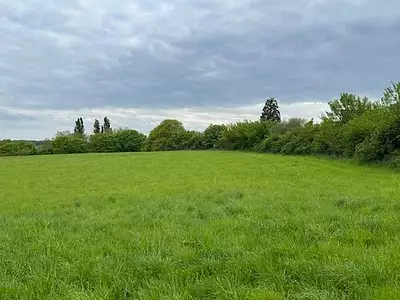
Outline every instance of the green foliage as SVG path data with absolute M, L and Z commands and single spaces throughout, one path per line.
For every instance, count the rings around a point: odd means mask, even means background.
M 315 132 L 313 143 L 313 153 L 320 154 L 332 156 L 341 156 L 343 153 L 341 136 L 340 134 L 342 129 L 342 125 L 340 123 L 329 120 L 325 120 L 320 124 L 316 125 L 317 129 Z
M 303 127 L 306 122 L 305 120 L 297 118 L 293 118 L 279 123 L 271 122 L 269 126 L 269 133 L 268 137 L 264 140 L 258 143 L 254 150 L 261 152 L 281 153 L 286 154 L 301 154 L 297 152 L 305 152 L 305 149 L 301 150 L 296 148 L 297 139 L 302 138 L 302 131 Z M 311 128 L 313 128 L 312 121 L 311 122 Z M 296 134 L 300 134 L 299 138 Z
M 83 120 L 82 118 L 78 118 L 75 123 L 74 134 L 80 136 L 84 136 L 85 132 L 85 128 L 84 125 Z
M 41 146 L 41 142 L 35 143 L 39 151 L 24 150 L 24 144 L 13 144 L 3 145 L 3 155 L 23 155 L 20 153 L 34 154 L 99 152 L 131 152 L 144 151 L 197 150 L 210 149 L 241 150 L 287 154 L 304 155 L 325 155 L 339 157 L 353 158 L 360 162 L 377 162 L 397 159 L 395 154 L 400 148 L 400 83 L 393 83 L 391 87 L 387 88 L 380 103 L 373 103 L 356 95 L 344 93 L 339 98 L 329 102 L 330 111 L 325 114 L 319 123 L 298 118 L 294 118 L 281 122 L 278 104 L 274 98 L 267 99 L 259 122 L 245 121 L 227 125 L 210 125 L 203 132 L 187 131 L 179 120 L 165 120 L 152 130 L 147 140 L 144 135 L 134 130 L 118 130 L 113 133 L 109 119 L 105 116 L 103 126 L 100 127 L 99 120 L 95 120 L 93 133 L 87 144 L 82 117 L 77 119 L 74 133 L 75 139 L 67 132 L 58 133 L 52 144 Z
M 98 119 L 95 119 L 93 126 L 93 133 L 95 134 L 99 134 L 101 131 L 100 123 Z
M 186 137 L 186 131 L 183 125 L 180 121 L 168 119 L 163 121 L 156 127 L 151 131 L 146 141 L 145 150 L 150 151 L 160 151 L 179 150 L 183 150 L 183 143 Z
M 368 137 L 361 143 L 356 146 L 355 154 L 355 158 L 358 162 L 362 163 L 369 162 L 376 162 L 383 159 L 384 157 L 384 151 L 382 148 L 382 143 L 379 136 L 379 133 L 375 132 L 374 134 Z
M 84 153 L 88 152 L 88 143 L 83 137 L 75 135 L 58 135 L 53 139 L 52 144 L 52 150 L 54 154 L 65 154 Z
M 393 104 L 399 104 L 400 102 L 400 82 L 395 83 L 393 82 L 392 81 L 392 85 L 389 87 L 385 89 L 383 98 L 381 99 L 381 103 L 384 107 L 388 107 L 392 105 Z
M 264 139 L 268 136 L 271 125 L 271 122 L 256 121 L 258 122 L 242 121 L 244 122 L 239 122 L 226 126 L 222 132 L 222 135 L 218 144 L 220 148 L 230 150 L 252 150 Z
M 316 126 L 315 127 L 312 120 L 302 126 L 298 126 L 284 134 L 282 137 L 286 137 L 286 141 L 283 141 L 283 145 L 280 152 L 283 154 L 308 155 L 315 153 L 314 152 L 313 143 L 314 142 L 315 134 L 318 130 Z
M 4 141 L 0 141 L 0 156 L 17 156 L 32 155 L 36 154 L 37 150 L 34 144 L 21 141 L 2 140 Z
M 89 137 L 89 146 L 90 152 L 101 153 L 106 153 L 117 152 L 116 149 L 114 134 L 112 133 L 102 133 L 100 134 L 94 134 Z
M 141 151 L 145 141 L 146 137 L 142 134 L 135 130 L 124 129 L 122 130 L 118 130 L 110 133 L 94 134 L 89 137 L 89 146 L 91 152 L 96 152 L 100 153 L 105 152 L 137 152 Z
M 194 131 L 186 131 L 184 135 L 185 135 L 184 139 L 183 140 L 183 149 L 192 150 L 203 150 L 207 149 L 204 142 L 204 134 L 200 132 Z
M 105 117 L 104 120 L 104 122 L 101 128 L 101 133 L 112 133 L 112 129 L 110 121 L 108 117 Z
M 308 122 L 304 119 L 298 118 L 291 118 L 287 121 L 284 121 L 276 123 L 277 122 L 271 122 L 270 131 L 273 135 L 274 133 L 278 134 L 283 134 L 287 132 L 295 129 L 302 126 L 303 125 Z
M 271 98 L 267 99 L 264 106 L 262 110 L 262 113 L 260 117 L 260 121 L 265 121 L 280 122 L 281 118 L 278 104 L 275 98 Z
M 400 150 L 397 150 L 393 152 L 391 156 L 390 161 L 391 167 L 398 169 L 400 169 Z
M 145 135 L 135 130 L 127 129 L 123 129 L 115 131 L 114 133 L 116 148 L 117 152 L 140 152 L 143 147 L 146 139 Z
M 326 112 L 326 116 L 330 119 L 344 124 L 348 122 L 355 117 L 363 114 L 373 108 L 373 104 L 365 97 L 361 98 L 353 94 L 342 93 L 339 99 L 334 100 L 329 102 L 329 106 L 331 110 L 330 112 Z
M 218 148 L 219 142 L 222 137 L 223 133 L 226 129 L 226 125 L 220 125 L 210 124 L 204 131 L 204 147 L 207 149 L 213 149 Z
M 37 154 L 42 155 L 46 155 L 53 154 L 52 141 L 47 139 L 36 148 L 38 149 Z

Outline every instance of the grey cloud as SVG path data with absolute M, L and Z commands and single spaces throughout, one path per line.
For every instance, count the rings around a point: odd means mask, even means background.
M 111 106 L 123 108 L 173 108 L 210 106 L 241 107 L 259 103 L 264 97 L 274 96 L 284 103 L 311 101 L 327 101 L 341 92 L 354 92 L 377 98 L 391 80 L 397 80 L 400 59 L 397 54 L 400 44 L 400 3 L 396 0 L 342 0 L 338 1 L 316 0 L 287 0 L 281 1 L 259 0 L 195 0 L 161 1 L 67 0 L 50 1 L 42 0 L 0 0 L 0 105 L 19 108 L 73 110 Z
M 37 119 L 36 117 L 32 115 L 28 116 L 26 114 L 22 114 L 18 112 L 7 110 L 9 109 L 1 108 L 0 106 L 0 122 L 5 123 L 9 122 L 14 125 L 16 124 L 20 124 L 22 122 L 36 121 Z

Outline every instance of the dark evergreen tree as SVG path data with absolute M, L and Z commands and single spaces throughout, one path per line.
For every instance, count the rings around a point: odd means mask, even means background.
M 262 121 L 268 121 L 281 122 L 281 118 L 279 109 L 277 101 L 273 97 L 268 99 L 267 99 L 263 108 L 262 113 L 260 119 Z
M 99 134 L 101 129 L 100 128 L 100 123 L 98 119 L 95 119 L 93 127 L 93 133 L 95 134 Z
M 112 131 L 112 130 L 109 118 L 105 116 L 104 121 L 102 128 L 102 133 L 111 133 Z
M 83 120 L 82 118 L 78 118 L 75 123 L 74 134 L 77 135 L 83 135 L 85 134 L 85 130 Z

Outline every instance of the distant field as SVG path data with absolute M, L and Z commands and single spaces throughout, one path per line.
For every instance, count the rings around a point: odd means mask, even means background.
M 381 168 L 360 167 L 348 162 L 311 158 L 290 157 L 236 152 L 166 152 L 158 153 L 24 157 L 0 158 L 0 299 L 144 299 L 253 299 L 400 299 L 400 174 Z

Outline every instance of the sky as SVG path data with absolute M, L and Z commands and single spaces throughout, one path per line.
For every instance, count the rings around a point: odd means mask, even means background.
M 91 130 L 94 118 L 110 117 L 113 127 L 129 127 L 147 133 L 164 119 L 173 118 L 181 120 L 187 129 L 201 130 L 211 123 L 228 123 L 245 119 L 258 120 L 265 98 L 274 97 L 278 100 L 283 118 L 298 117 L 317 119 L 328 107 L 327 102 L 347 91 L 378 100 L 390 82 L 400 80 L 400 0 L 163 0 L 0 0 L 0 138 L 25 139 L 51 138 L 58 131 L 73 130 L 75 118 L 83 117 L 87 130 Z

